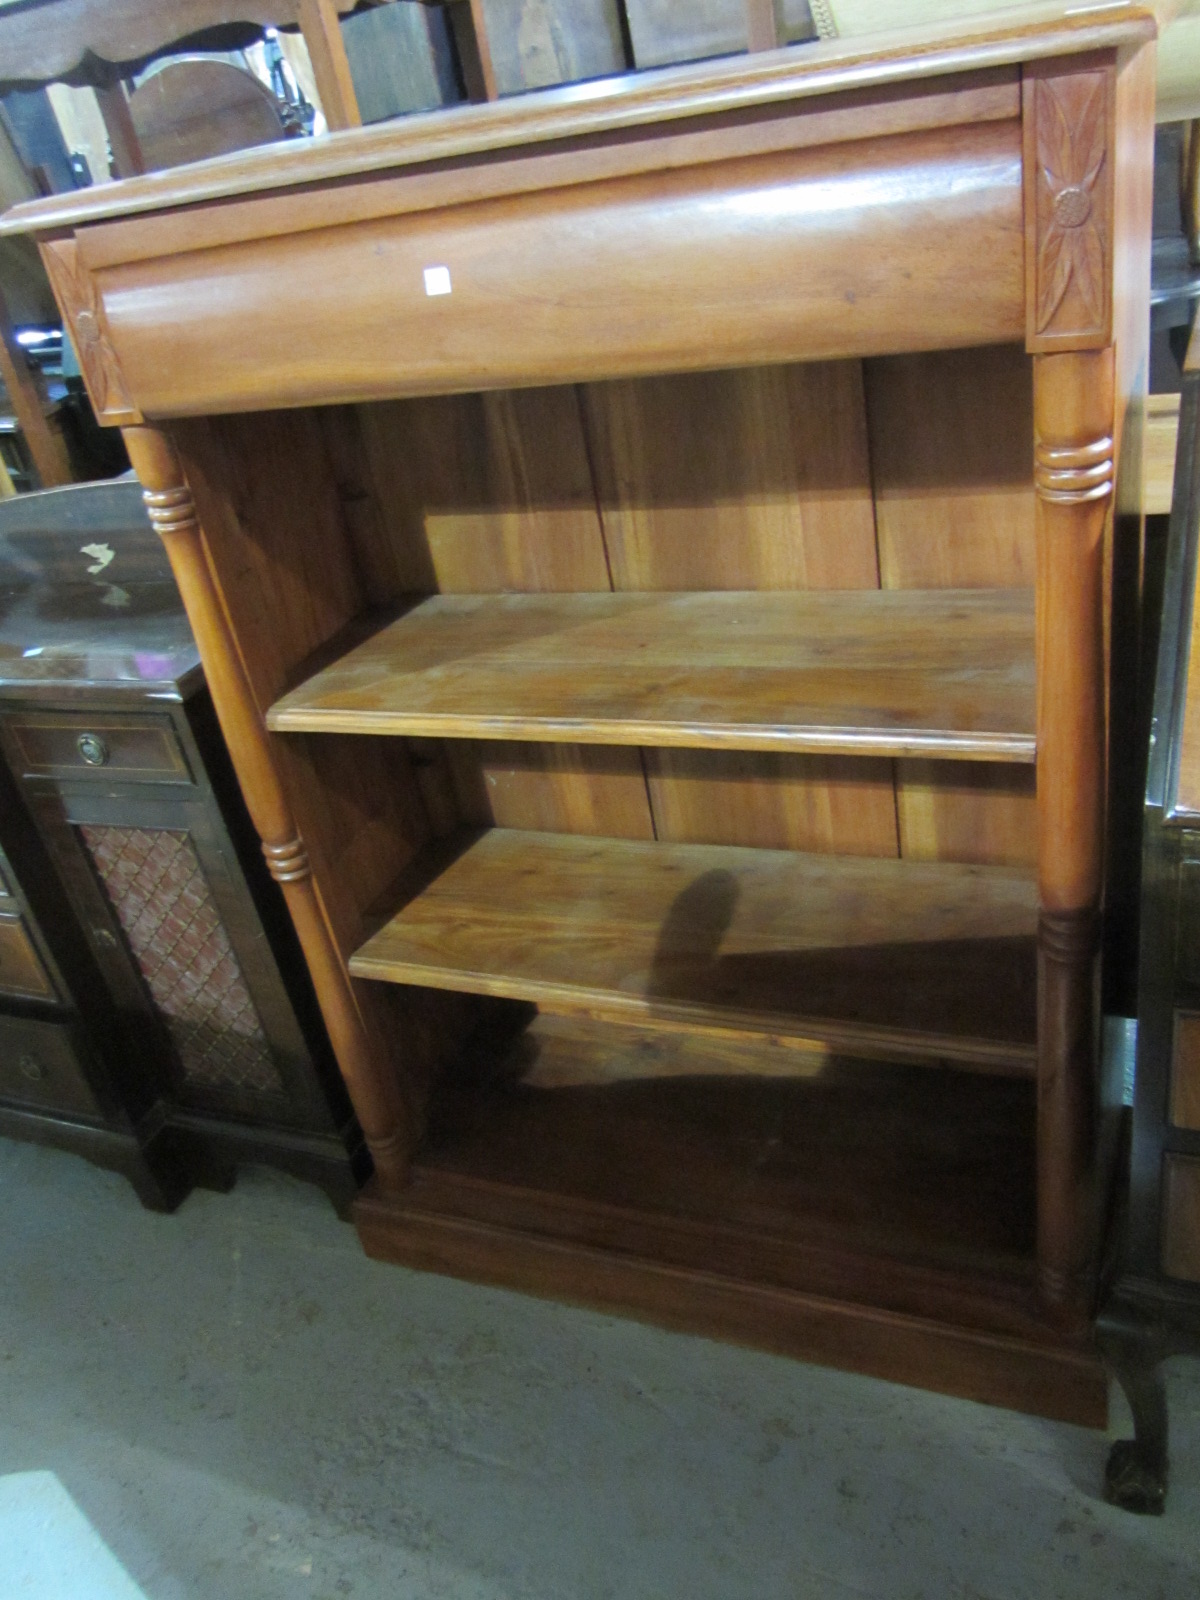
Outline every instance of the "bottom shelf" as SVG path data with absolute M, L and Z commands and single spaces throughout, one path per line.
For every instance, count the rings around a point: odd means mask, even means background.
M 355 1213 L 365 1246 L 382 1258 L 643 1316 L 657 1322 L 1089 1425 L 1102 1425 L 1107 1401 L 1103 1370 L 1093 1353 L 1052 1333 L 1038 1317 L 1034 1294 L 1034 1089 L 1024 1080 L 943 1074 L 758 1042 L 729 1041 L 541 1015 L 508 1042 L 477 1047 L 444 1083 L 404 1193 L 367 1192 Z

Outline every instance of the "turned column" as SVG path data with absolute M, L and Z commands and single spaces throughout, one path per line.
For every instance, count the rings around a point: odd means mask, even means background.
M 127 427 L 123 431 L 132 464 L 142 484 L 150 519 L 164 542 L 198 646 L 212 698 L 253 823 L 259 833 L 269 870 L 283 889 L 338 1061 L 382 1183 L 398 1184 L 405 1175 L 410 1130 L 407 1112 L 392 1065 L 379 1057 L 359 1009 L 354 989 L 330 927 L 305 849 L 272 758 L 270 742 L 214 581 L 192 495 L 173 445 L 163 433 L 148 427 Z
M 1038 1269 L 1040 1293 L 1046 1306 L 1065 1324 L 1079 1322 L 1088 1315 L 1096 1228 L 1095 1163 L 1098 1045 L 1097 959 L 1104 836 L 1105 736 L 1103 585 L 1105 531 L 1113 493 L 1113 351 L 1108 349 L 1034 356 L 1034 399 L 1037 566 L 1037 799 L 1039 896 L 1038 971 Z

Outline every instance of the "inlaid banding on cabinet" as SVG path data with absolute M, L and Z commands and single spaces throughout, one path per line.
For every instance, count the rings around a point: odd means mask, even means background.
M 1050 447 L 1037 440 L 1035 444 L 1034 480 L 1037 493 L 1051 503 L 1071 505 L 1103 500 L 1112 494 L 1114 481 L 1113 441 L 1110 437 L 1104 437 L 1084 445 L 1073 447 Z

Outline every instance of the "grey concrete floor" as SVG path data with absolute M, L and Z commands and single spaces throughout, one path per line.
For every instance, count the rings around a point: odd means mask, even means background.
M 889 1600 L 1182 1600 L 1200 1595 L 1200 1364 L 1179 1360 L 1168 1369 L 1175 1434 L 1171 1502 L 1163 1520 L 1133 1518 L 1105 1506 L 1098 1492 L 1106 1445 L 1101 1435 L 638 1326 L 625 1321 L 370 1263 L 319 1192 L 268 1172 L 246 1171 L 231 1195 L 194 1194 L 173 1218 L 145 1213 L 122 1181 L 68 1156 L 0 1140 L 0 1474 L 50 1470 L 150 1600 L 652 1600 L 800 1600 L 868 1596 Z

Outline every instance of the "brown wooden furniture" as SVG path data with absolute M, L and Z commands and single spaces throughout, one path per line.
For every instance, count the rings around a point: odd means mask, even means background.
M 0 505 L 0 745 L 6 770 L 5 837 L 16 905 L 0 914 L 0 1131 L 63 1145 L 125 1170 L 150 1204 L 173 1205 L 194 1182 L 228 1182 L 238 1161 L 267 1161 L 323 1184 L 343 1209 L 355 1193 L 364 1155 L 277 889 L 265 871 L 219 735 L 197 654 L 162 547 L 150 528 L 136 483 L 126 480 L 23 496 Z
M 130 97 L 129 112 L 138 140 L 144 171 L 160 170 L 231 151 L 273 142 L 286 137 L 281 114 L 273 94 L 248 72 L 221 60 L 187 59 L 168 62 L 139 85 Z
M 95 87 L 119 172 L 125 175 L 141 170 L 141 155 L 121 79 L 133 69 L 200 35 L 211 42 L 221 29 L 236 30 L 240 25 L 300 27 L 308 48 L 330 128 L 358 125 L 359 119 L 338 26 L 338 15 L 352 9 L 357 0 L 174 0 L 169 6 L 158 0 L 18 0 L 0 10 L 0 85 L 31 86 L 57 81 Z
M 103 419 L 122 428 L 185 598 L 228 743 L 272 872 L 282 884 L 377 1172 L 356 1213 L 366 1248 L 382 1257 L 552 1294 L 1085 1423 L 1104 1419 L 1107 1382 L 1088 1332 L 1114 1128 L 1098 1083 L 1094 983 L 1103 883 L 1107 593 L 1117 476 L 1135 503 L 1147 316 L 1154 24 L 1138 8 L 1120 7 L 748 59 L 442 114 L 23 207 L 4 226 L 36 233 Z

